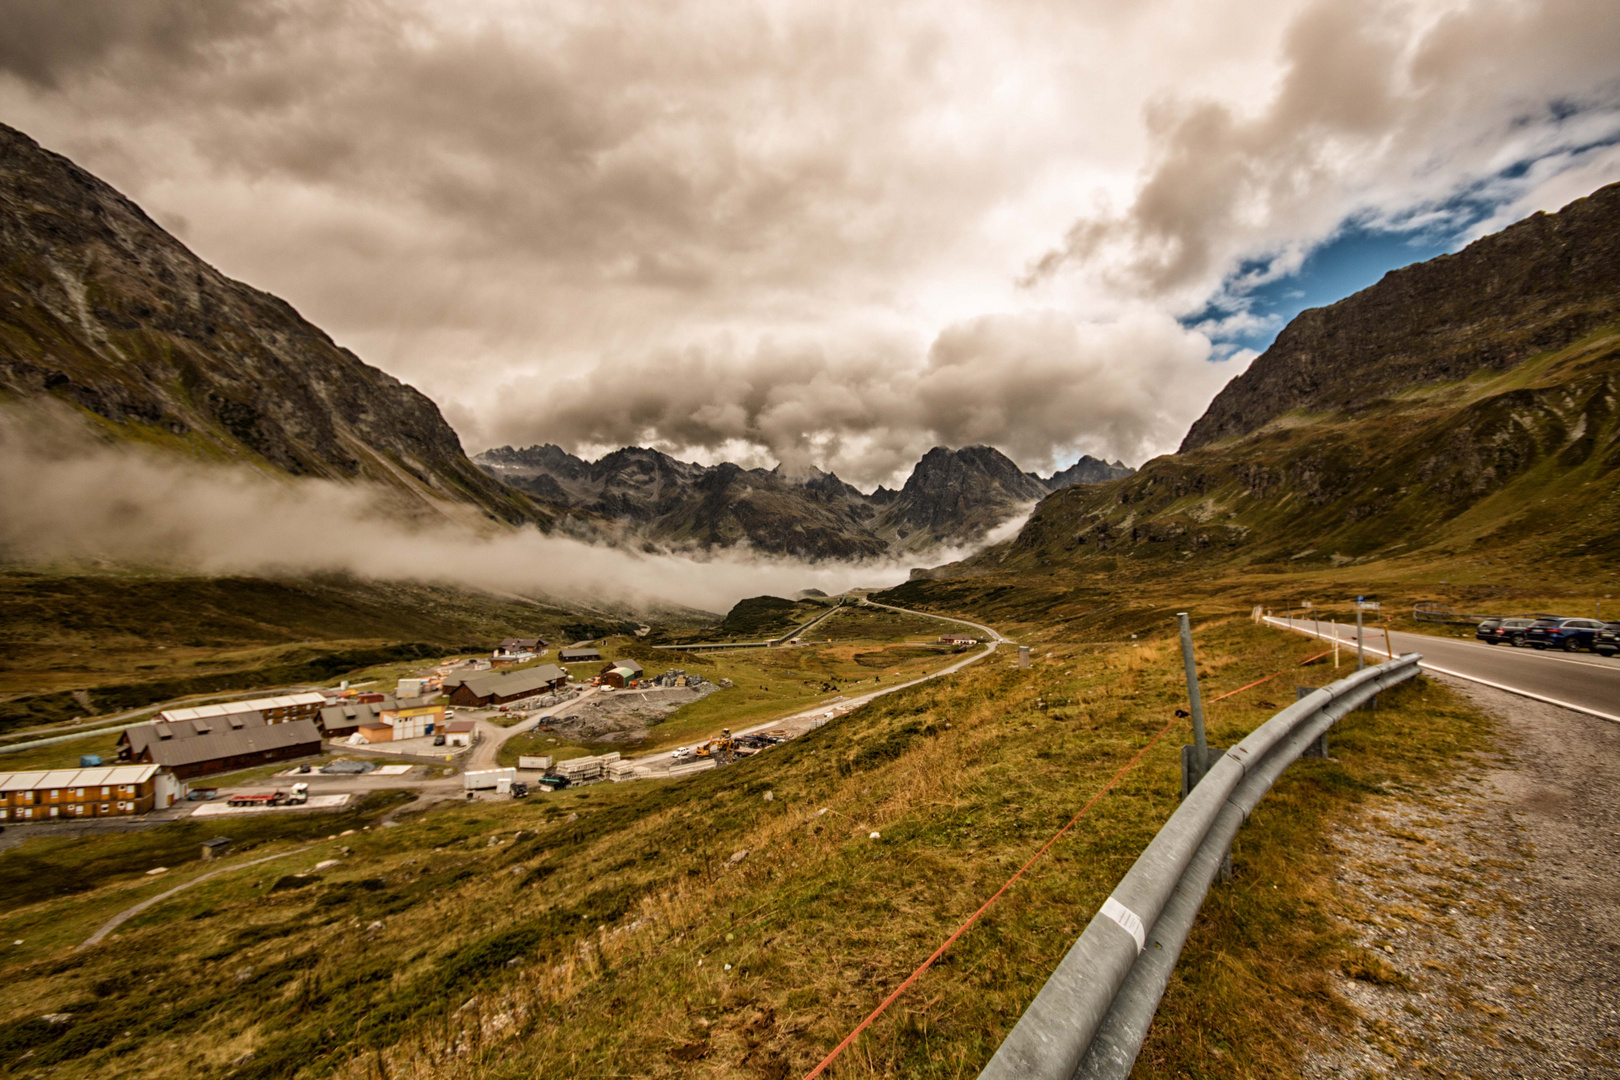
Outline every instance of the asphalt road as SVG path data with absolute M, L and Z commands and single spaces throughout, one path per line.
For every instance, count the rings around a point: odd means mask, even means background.
M 1565 653 L 1402 632 L 1391 632 L 1388 636 L 1395 655 L 1416 651 L 1424 656 L 1423 667 L 1620 723 L 1620 657 L 1607 658 L 1590 653 Z M 1380 662 L 1387 658 L 1384 630 L 1367 627 L 1365 644 L 1368 657 Z M 1297 618 L 1292 621 L 1271 617 L 1267 621 L 1276 626 L 1317 635 L 1317 623 Z M 1355 656 L 1355 626 L 1338 624 L 1338 636 Z M 1331 640 L 1331 624 L 1321 623 L 1319 637 Z

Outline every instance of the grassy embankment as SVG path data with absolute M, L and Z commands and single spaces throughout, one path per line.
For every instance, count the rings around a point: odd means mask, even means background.
M 269 872 L 221 877 L 131 920 L 118 939 L 72 958 L 60 950 L 9 959 L 0 972 L 0 1044 L 9 1061 L 33 1047 L 21 1070 L 76 1075 L 392 1076 L 673 1075 L 801 1075 L 1165 723 L 1184 696 L 1170 625 L 1152 611 L 1118 611 L 1119 644 L 1087 644 L 1070 634 L 1043 640 L 1033 670 L 1020 671 L 1005 657 L 894 695 L 762 756 L 678 783 L 602 785 L 522 802 L 445 806 L 397 827 L 345 838 L 353 854 L 308 887 L 270 892 Z M 1302 1032 L 1312 1024 L 1351 1022 L 1326 973 L 1334 968 L 1381 977 L 1333 928 L 1332 854 L 1321 841 L 1324 826 L 1392 794 L 1407 795 L 1491 740 L 1488 726 L 1438 685 L 1418 685 L 1387 695 L 1381 710 L 1348 717 L 1332 738 L 1334 758 L 1293 768 L 1238 839 L 1235 882 L 1216 887 L 1168 995 L 1138 1075 L 1285 1075 Z M 957 1076 L 980 1067 L 1130 861 L 1175 806 L 1176 730 L 845 1056 L 833 1075 Z M 1199 626 L 1202 667 L 1210 696 L 1298 663 L 1312 643 L 1251 625 L 1237 613 Z M 1294 687 L 1334 676 L 1319 663 L 1210 708 L 1212 740 L 1231 742 L 1292 697 Z M 71 1023 L 47 1030 L 32 1019 L 47 1011 L 74 1013 Z M 38 921 L 61 901 L 47 900 L 8 916 Z M 125 888 L 132 875 L 108 873 L 98 890 Z M 163 985 L 161 1006 L 140 987 Z M 332 845 L 311 844 L 310 865 Z
M 669 651 L 618 637 L 602 645 L 603 657 L 637 659 L 651 677 L 674 667 L 699 674 L 711 682 L 728 678 L 734 685 L 677 710 L 652 727 L 647 738 L 633 743 L 575 744 L 551 732 L 527 732 L 513 737 L 501 748 L 500 763 L 514 766 L 520 755 L 546 755 L 563 758 L 615 749 L 627 755 L 657 751 L 706 740 L 728 727 L 735 731 L 903 680 L 936 670 L 962 657 L 935 644 L 948 624 L 923 617 L 850 606 L 833 614 L 816 628 L 811 643 L 794 647 L 696 653 Z M 576 677 L 593 675 L 602 665 L 573 665 L 570 672 Z

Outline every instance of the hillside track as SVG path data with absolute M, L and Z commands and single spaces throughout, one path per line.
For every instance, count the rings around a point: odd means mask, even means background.
M 1368 625 L 1365 630 L 1365 650 L 1370 662 L 1381 662 L 1391 654 L 1422 653 L 1422 667 L 1438 674 L 1445 674 L 1620 724 L 1620 657 L 1607 658 L 1588 653 L 1571 654 L 1394 631 L 1388 633 L 1390 649 L 1385 649 L 1385 630 Z M 1267 617 L 1268 624 L 1332 641 L 1335 627 L 1310 620 Z M 1355 626 L 1340 623 L 1336 628 L 1341 645 L 1348 648 L 1352 664 L 1355 650 Z

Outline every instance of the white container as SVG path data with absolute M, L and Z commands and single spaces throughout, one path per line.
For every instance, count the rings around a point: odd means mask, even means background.
M 552 758 L 548 756 L 520 756 L 518 760 L 518 768 L 527 771 L 542 771 L 549 770 L 552 765 Z
M 502 779 L 509 785 L 516 777 L 516 768 L 499 768 L 495 769 L 469 771 L 464 774 L 464 790 L 482 790 L 497 789 Z

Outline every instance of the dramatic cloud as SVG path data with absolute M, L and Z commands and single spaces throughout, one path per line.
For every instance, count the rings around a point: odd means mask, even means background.
M 1451 218 L 1475 209 L 1479 199 L 1515 203 L 1540 182 L 1594 156 L 1613 166 L 1620 137 L 1620 7 L 1602 0 L 1543 0 L 1539 3 L 1479 2 L 1430 8 L 1412 4 L 1317 0 L 1289 25 L 1282 44 L 1283 73 L 1276 93 L 1259 109 L 1245 110 L 1242 103 L 1171 95 L 1150 104 L 1145 118 L 1153 140 L 1151 167 L 1123 213 L 1088 215 L 1071 226 L 1063 244 L 1037 259 L 1025 280 L 1034 285 L 1069 267 L 1132 295 L 1154 297 L 1180 311 L 1200 308 L 1240 264 L 1252 268 L 1233 283 L 1240 290 L 1297 269 L 1308 249 L 1348 220 L 1391 227 L 1446 224 L 1448 205 L 1471 193 L 1477 199 L 1448 207 Z M 1572 199 L 1592 188 L 1562 184 Z
M 1244 364 L 1178 322 L 1216 300 L 1229 317 L 1201 324 L 1210 333 L 1237 326 L 1246 289 L 1288 272 L 1346 221 L 1458 228 L 1609 176 L 1620 126 L 1613 67 L 1620 10 L 1607 0 L 1340 2 L 1302 0 L 843 4 L 701 0 L 626 4 L 408 0 L 0 1 L 0 116 L 109 179 L 224 271 L 284 296 L 349 347 L 436 398 L 470 447 L 551 440 L 585 453 L 636 441 L 694 458 L 819 464 L 864 485 L 892 480 L 932 443 L 988 442 L 1041 469 L 1084 452 L 1133 461 L 1173 448 L 1209 397 Z

